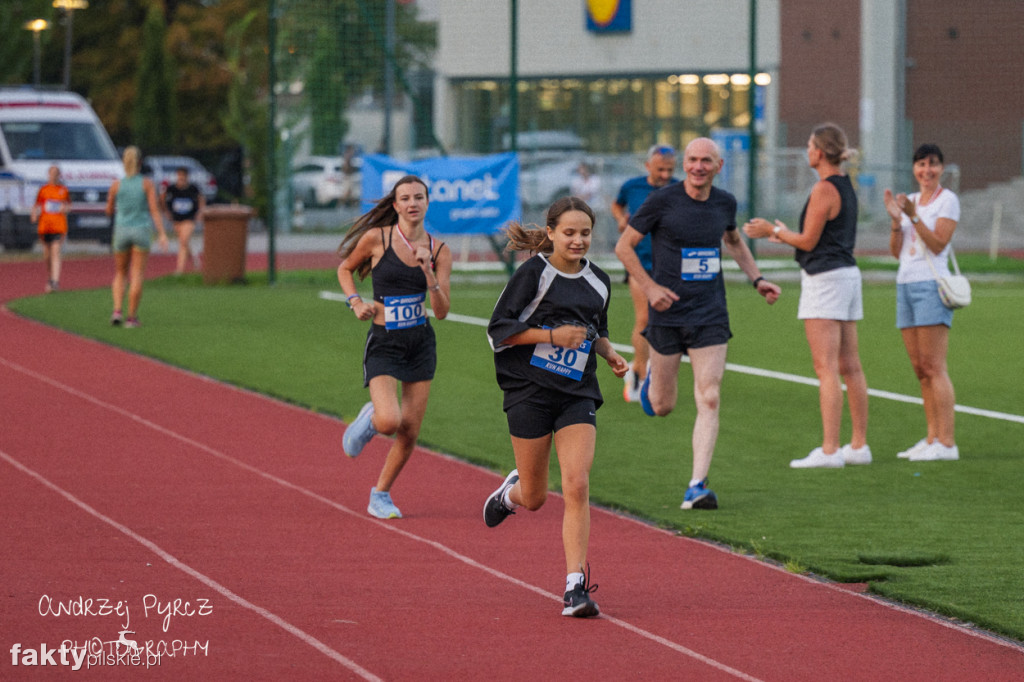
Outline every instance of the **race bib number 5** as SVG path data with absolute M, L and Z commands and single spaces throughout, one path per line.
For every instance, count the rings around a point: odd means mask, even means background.
M 425 302 L 425 292 L 416 295 L 398 296 L 384 296 L 385 314 L 385 328 L 390 330 L 403 329 L 418 326 L 426 323 Z
M 720 252 L 718 248 L 682 248 L 681 253 L 681 278 L 686 281 L 710 281 L 716 278 L 721 269 L 721 263 Z
M 545 370 L 577 381 L 581 380 L 588 360 L 592 344 L 591 340 L 585 340 L 577 349 L 566 348 L 548 343 L 537 343 L 530 364 Z

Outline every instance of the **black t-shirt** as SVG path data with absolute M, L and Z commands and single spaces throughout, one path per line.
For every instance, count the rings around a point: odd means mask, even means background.
M 858 200 L 850 178 L 845 175 L 833 175 L 825 179 L 838 190 L 841 200 L 841 207 L 835 218 L 826 222 L 818 242 L 812 251 L 796 250 L 795 259 L 807 274 L 817 274 L 832 270 L 857 265 L 853 253 L 855 244 L 857 224 Z M 800 218 L 799 228 L 802 233 L 809 200 L 804 205 Z
M 199 191 L 196 185 L 190 183 L 187 187 L 181 188 L 174 184 L 169 185 L 165 191 L 165 200 L 173 221 L 194 220 L 199 208 Z
M 685 181 L 656 190 L 630 219 L 630 225 L 641 233 L 651 235 L 653 251 L 653 280 L 670 289 L 680 297 L 668 310 L 660 312 L 649 307 L 649 326 L 689 327 L 728 324 L 725 289 L 721 269 L 722 238 L 726 230 L 736 230 L 736 198 L 726 191 L 713 186 L 707 200 L 699 201 L 691 198 L 685 191 Z
M 527 397 L 538 387 L 556 390 L 576 397 L 593 399 L 599 407 L 603 401 L 596 375 L 597 355 L 592 346 L 595 340 L 608 337 L 607 318 L 611 284 L 607 274 L 586 259 L 580 273 L 572 274 L 563 273 L 549 263 L 545 256 L 538 254 L 521 265 L 509 280 L 495 307 L 487 329 L 489 343 L 495 352 L 494 359 L 498 385 L 505 391 L 504 410 Z M 568 324 L 587 327 L 587 342 L 580 349 L 565 349 L 545 343 L 503 346 L 502 342 L 509 337 L 532 328 L 553 328 Z

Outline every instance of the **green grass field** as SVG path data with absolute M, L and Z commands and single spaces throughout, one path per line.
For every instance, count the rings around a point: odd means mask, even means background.
M 606 403 L 599 414 L 597 455 L 592 475 L 592 500 L 688 535 L 713 540 L 787 566 L 845 582 L 868 582 L 872 592 L 960 619 L 1024 641 L 1024 572 L 1023 423 L 958 412 L 959 462 L 915 463 L 899 460 L 894 455 L 925 435 L 921 405 L 880 397 L 871 397 L 869 439 L 876 461 L 870 466 L 831 470 L 790 470 L 787 463 L 821 442 L 816 387 L 732 371 L 724 379 L 720 435 L 710 478 L 721 503 L 714 513 L 678 509 L 690 472 L 690 437 L 693 415 L 688 364 L 681 369 L 681 403 L 668 418 L 652 419 L 621 400 L 621 381 L 599 362 Z M 369 396 L 361 385 L 360 359 L 366 330 L 340 302 L 319 298 L 319 291 L 339 292 L 332 272 L 284 273 L 272 288 L 253 277 L 249 286 L 203 287 L 197 277 L 159 279 L 147 284 L 140 330 L 109 327 L 109 290 L 66 292 L 15 301 L 9 306 L 20 314 L 320 411 L 351 419 Z M 449 320 L 438 323 L 439 368 L 421 438 L 423 445 L 505 472 L 514 465 L 489 347 L 482 326 Z M 959 405 L 1024 416 L 1024 385 L 1020 349 L 1024 331 L 1024 279 L 998 283 L 975 279 L 975 303 L 955 315 L 949 362 Z M 780 303 L 768 308 L 746 283 L 727 287 L 734 335 L 729 352 L 729 363 L 813 377 L 802 325 L 795 319 L 799 284 L 786 282 Z M 860 327 L 861 354 L 870 388 L 917 398 L 919 390 L 894 323 L 894 284 L 865 285 L 866 316 Z M 453 287 L 452 313 L 487 319 L 502 285 L 458 280 Z M 632 314 L 625 285 L 614 285 L 610 325 L 614 342 L 627 343 Z M 1003 262 L 990 270 L 1020 273 L 1019 262 Z M 552 485 L 558 486 L 557 465 L 553 465 Z

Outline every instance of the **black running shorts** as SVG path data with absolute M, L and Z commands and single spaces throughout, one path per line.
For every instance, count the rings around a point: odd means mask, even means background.
M 419 326 L 398 330 L 387 330 L 381 325 L 372 325 L 367 335 L 363 361 L 364 375 L 364 386 L 368 386 L 371 379 L 376 376 L 390 376 L 402 382 L 412 382 L 429 381 L 434 378 L 437 360 L 435 334 L 429 322 Z

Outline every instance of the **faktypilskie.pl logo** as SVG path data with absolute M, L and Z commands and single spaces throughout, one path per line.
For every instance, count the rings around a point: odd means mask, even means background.
M 43 594 L 38 603 L 38 614 L 46 618 L 93 620 L 118 633 L 116 637 L 90 637 L 83 640 L 63 639 L 55 646 L 47 642 L 15 642 L 8 649 L 11 667 L 66 667 L 76 670 L 105 666 L 151 667 L 165 663 L 168 659 L 209 656 L 210 641 L 174 639 L 148 639 L 138 636 L 132 622 L 129 601 L 79 597 L 61 600 Z M 173 621 L 211 615 L 214 610 L 208 599 L 175 599 L 164 602 L 151 593 L 141 599 L 141 608 L 143 631 L 147 620 L 155 616 L 163 634 L 167 634 Z M 109 621 L 112 617 L 116 623 L 114 627 Z

